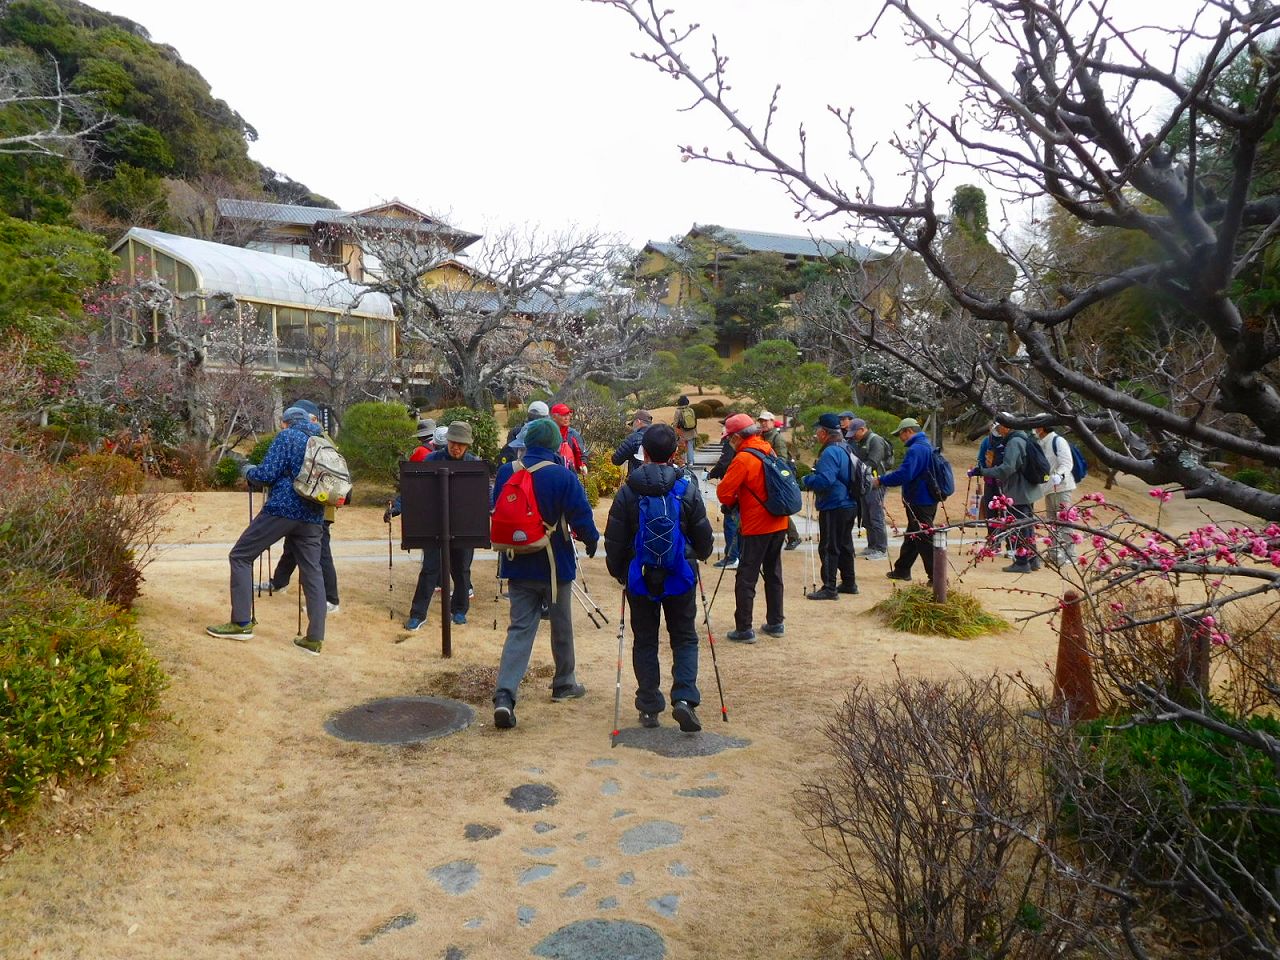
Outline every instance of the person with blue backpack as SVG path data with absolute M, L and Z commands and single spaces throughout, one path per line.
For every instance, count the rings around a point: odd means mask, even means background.
M 858 503 L 855 493 L 862 482 L 857 478 L 867 478 L 868 472 L 845 443 L 837 414 L 825 413 L 818 418 L 815 425 L 815 435 L 822 448 L 813 471 L 803 478 L 802 487 L 815 493 L 819 525 L 819 551 L 822 587 L 805 595 L 808 600 L 838 600 L 841 594 L 857 594 L 854 554 L 853 529 L 858 513 Z
M 637 683 L 635 704 L 642 727 L 657 727 L 664 707 L 658 649 L 660 619 L 665 615 L 672 651 L 672 682 L 670 693 L 673 717 L 685 733 L 702 729 L 696 710 L 701 698 L 697 685 L 698 657 L 695 589 L 698 577 L 693 564 L 709 558 L 714 546 L 714 536 L 698 486 L 684 470 L 671 463 L 680 442 L 673 427 L 657 423 L 646 429 L 642 442 L 643 463 L 633 470 L 612 501 L 604 536 L 607 571 L 625 588 L 633 636 L 632 661 Z
M 995 467 L 975 467 L 969 471 L 969 476 L 980 476 L 997 480 L 1002 494 L 1012 501 L 1009 511 L 1012 522 L 1008 537 L 1014 550 L 1014 563 L 1003 568 L 1003 572 L 1021 574 L 1040 570 L 1042 563 L 1035 545 L 1034 526 L 1035 516 L 1033 504 L 1042 497 L 1050 479 L 1047 461 L 1037 441 L 1024 431 L 1012 429 L 1001 421 L 996 430 L 1005 441 L 1004 457 Z M 1000 413 L 1001 419 L 1015 419 L 1012 413 Z
M 1061 512 L 1070 507 L 1077 484 L 1077 468 L 1074 451 L 1069 441 L 1048 426 L 1036 426 L 1035 432 L 1049 465 L 1051 482 L 1044 495 L 1045 518 L 1050 522 L 1050 529 L 1055 545 L 1048 555 L 1052 563 L 1073 565 L 1076 561 L 1076 553 L 1070 530 L 1061 529 L 1053 524 Z
M 911 581 L 911 570 L 917 557 L 921 559 L 929 582 L 933 577 L 933 555 L 931 530 L 937 515 L 938 499 L 931 487 L 936 485 L 929 482 L 934 458 L 934 449 L 915 418 L 903 418 L 893 432 L 904 445 L 905 453 L 902 463 L 895 469 L 884 475 L 873 479 L 873 485 L 884 487 L 901 487 L 908 522 L 899 556 L 886 576 L 891 580 Z

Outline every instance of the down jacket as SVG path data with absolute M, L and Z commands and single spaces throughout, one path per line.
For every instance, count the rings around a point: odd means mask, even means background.
M 626 583 L 629 567 L 635 553 L 635 540 L 639 525 L 639 496 L 666 496 L 685 472 L 669 464 L 646 463 L 636 468 L 615 496 L 607 521 L 604 537 L 607 568 L 611 576 L 620 583 Z M 714 547 L 714 534 L 696 481 L 691 479 L 681 499 L 681 527 L 686 543 L 686 555 L 699 561 L 709 557 Z

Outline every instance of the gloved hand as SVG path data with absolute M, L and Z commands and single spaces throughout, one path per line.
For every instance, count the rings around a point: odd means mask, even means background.
M 384 509 L 383 520 L 383 524 L 390 524 L 392 517 L 392 513 L 390 508 Z
M 593 558 L 596 554 L 598 546 L 598 539 L 586 545 L 585 550 L 586 556 L 589 558 Z
M 967 475 L 970 479 L 981 475 L 979 470 L 976 466 L 971 468 L 967 471 Z
M 1051 477 L 1052 484 L 1056 486 L 1061 484 L 1064 480 L 1064 474 L 1053 474 Z

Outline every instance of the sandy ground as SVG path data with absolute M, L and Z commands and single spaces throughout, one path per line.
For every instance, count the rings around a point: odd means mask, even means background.
M 516 730 L 496 731 L 486 709 L 459 735 L 411 747 L 378 747 L 339 742 L 321 727 L 332 713 L 375 697 L 429 693 L 440 674 L 467 665 L 496 666 L 505 628 L 505 601 L 495 598 L 494 560 L 476 559 L 471 621 L 454 632 L 454 659 L 441 660 L 436 605 L 423 632 L 408 635 L 401 629 L 419 563 L 396 549 L 389 591 L 385 528 L 375 507 L 346 508 L 334 529 L 343 611 L 331 618 L 322 657 L 308 657 L 292 647 L 296 618 L 294 592 L 258 600 L 259 631 L 248 644 L 210 639 L 202 628 L 228 616 L 226 550 L 247 521 L 244 493 L 171 497 L 166 549 L 149 568 L 139 611 L 142 628 L 172 678 L 164 718 L 110 778 L 70 789 L 25 826 L 15 851 L 0 865 L 0 956 L 55 958 L 436 958 L 454 944 L 472 958 L 520 957 L 565 922 L 597 917 L 635 920 L 660 931 L 673 958 L 807 958 L 827 955 L 820 945 L 827 896 L 794 811 L 794 792 L 825 765 L 822 724 L 854 679 L 884 677 L 897 664 L 908 673 L 1016 671 L 1047 681 L 1056 640 L 1045 618 L 1005 635 L 962 641 L 910 636 L 888 630 L 866 611 L 892 589 L 884 563 L 858 563 L 862 594 L 826 604 L 802 600 L 808 554 L 786 553 L 787 635 L 748 646 L 720 641 L 717 647 L 730 723 L 718 723 L 716 688 L 705 642 L 700 677 L 707 730 L 747 738 L 751 745 L 704 758 L 670 759 L 610 744 L 616 657 L 616 628 L 594 629 L 579 608 L 576 615 L 579 678 L 591 691 L 582 701 L 553 705 L 540 682 L 524 692 Z M 1042 607 L 1043 599 L 1011 591 L 1012 579 L 988 564 L 965 578 L 988 605 L 1011 616 Z M 629 857 L 618 847 L 622 832 L 653 818 L 681 826 L 684 839 L 675 846 Z M 550 783 L 561 800 L 540 813 L 516 813 L 502 802 L 513 786 Z M 459 859 L 475 862 L 481 882 L 461 896 L 446 894 L 428 871 Z M 618 597 L 599 557 L 586 563 L 585 581 L 616 625 Z M 711 614 L 717 637 L 731 626 L 731 573 Z M 1056 596 L 1062 588 L 1052 573 L 1019 578 L 1017 587 Z M 462 832 L 469 822 L 500 827 L 497 838 L 468 843 Z M 1114 495 L 1148 512 L 1153 503 L 1135 482 Z M 635 725 L 632 678 L 624 672 L 623 724 Z M 1178 502 L 1165 509 L 1182 525 L 1197 521 L 1196 506 Z M 520 886 L 521 874 L 536 863 L 555 868 L 546 879 Z M 712 786 L 723 789 L 720 797 L 682 797 L 677 791 Z M 663 916 L 651 902 L 675 894 L 675 916 Z M 387 921 L 404 914 L 417 922 L 373 936 Z M 550 662 L 544 627 L 533 662 Z M 520 907 L 535 911 L 527 926 L 517 920 Z

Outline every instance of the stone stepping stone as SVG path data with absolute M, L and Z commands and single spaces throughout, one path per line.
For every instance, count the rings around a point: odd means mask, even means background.
M 676 860 L 668 865 L 668 872 L 671 876 L 679 878 L 685 878 L 690 876 L 692 872 L 690 868 L 685 864 Z
M 428 876 L 437 882 L 444 892 L 456 896 L 463 895 L 475 887 L 481 879 L 480 870 L 474 860 L 459 860 L 438 866 L 428 872 Z
M 518 886 L 525 886 L 547 878 L 554 874 L 557 869 L 555 865 L 547 864 L 536 864 L 522 872 L 517 880 Z
M 476 823 L 466 824 L 464 831 L 464 835 L 467 840 L 473 842 L 495 838 L 501 834 L 501 829 L 495 826 Z
M 522 848 L 522 852 L 529 856 L 536 857 L 548 857 L 555 853 L 557 848 L 553 846 L 545 846 L 541 847 L 526 847 Z
M 391 932 L 409 927 L 417 923 L 417 916 L 412 913 L 404 913 L 391 918 L 381 924 L 360 938 L 361 943 L 367 945 L 379 937 Z
M 722 787 L 695 787 L 675 791 L 674 795 L 682 797 L 712 799 L 722 797 L 727 793 L 727 789 Z
M 618 897 L 610 896 L 599 900 L 597 904 L 598 909 L 603 910 L 608 910 L 617 909 L 619 905 Z
M 672 772 L 656 772 L 642 771 L 641 775 L 648 779 L 663 781 L 672 781 L 680 778 L 680 774 Z
M 662 917 L 670 919 L 676 917 L 679 904 L 679 896 L 675 894 L 670 894 L 648 900 L 648 906 Z
M 483 927 L 485 922 L 484 918 L 477 917 L 466 920 L 463 924 L 464 929 L 471 930 L 477 930 Z
M 683 827 L 668 821 L 654 820 L 645 822 L 624 832 L 619 840 L 620 851 L 625 855 L 637 855 L 680 843 L 683 839 L 684 831 Z
M 651 927 L 633 922 L 595 919 L 578 921 L 556 930 L 532 949 L 534 955 L 552 960 L 596 960 L 607 957 L 611 960 L 663 960 L 667 956 L 666 945 L 661 935 Z
M 557 829 L 556 825 L 543 821 L 541 821 L 534 824 L 533 827 L 534 833 L 543 834 L 553 831 Z
M 571 886 L 561 893 L 561 898 L 568 899 L 575 899 L 587 891 L 587 884 L 579 882 Z
M 590 760 L 587 765 L 590 768 L 598 768 L 616 766 L 618 762 L 616 759 L 604 758 Z
M 716 755 L 728 749 L 744 748 L 750 745 L 751 740 L 710 732 L 705 730 L 699 734 L 686 734 L 673 727 L 662 727 L 655 729 L 633 727 L 622 729 L 616 741 L 626 747 L 644 750 L 666 758 L 681 759 Z
M 584 865 L 589 869 L 599 869 L 603 864 L 603 860 L 599 857 L 592 856 L 584 859 Z
M 601 786 L 600 791 L 603 796 L 613 796 L 618 794 L 621 790 L 621 785 L 616 779 L 607 779 Z
M 633 809 L 625 808 L 619 808 L 613 812 L 611 819 L 617 819 L 631 815 L 635 812 Z
M 466 952 L 459 947 L 451 945 L 445 951 L 442 956 L 442 960 L 465 960 L 466 956 Z
M 558 794 L 552 787 L 546 784 L 525 784 L 512 789 L 504 801 L 506 805 L 520 812 L 533 812 L 555 805 L 558 801 Z
M 617 879 L 618 884 L 622 886 L 631 886 L 635 884 L 635 876 L 633 872 L 628 871 L 619 875 Z
M 535 918 L 537 913 L 536 909 L 530 906 L 519 906 L 516 911 L 516 915 L 519 926 L 524 927 L 531 925 Z

